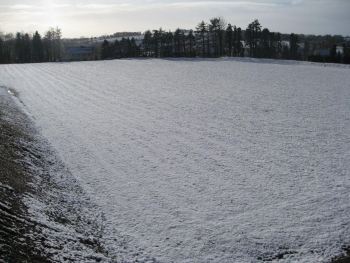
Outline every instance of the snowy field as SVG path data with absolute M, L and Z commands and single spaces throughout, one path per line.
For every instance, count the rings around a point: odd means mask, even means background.
M 103 240 L 110 256 L 120 262 L 221 262 L 258 262 L 269 259 L 278 262 L 329 262 L 332 256 L 341 254 L 341 246 L 350 242 L 350 68 L 305 63 L 265 60 L 231 59 L 207 60 L 172 59 L 166 60 L 137 59 L 91 62 L 0 65 L 0 85 L 19 92 L 19 99 L 13 97 L 33 119 L 42 135 L 49 141 L 69 170 L 81 185 L 93 202 L 99 206 L 105 217 Z

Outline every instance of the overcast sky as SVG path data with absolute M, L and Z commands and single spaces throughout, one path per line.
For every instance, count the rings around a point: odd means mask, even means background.
M 212 17 L 223 16 L 227 22 L 245 29 L 249 23 L 255 19 L 259 20 L 263 28 L 267 27 L 270 31 L 285 33 L 312 34 L 320 35 L 331 34 L 350 35 L 350 0 L 244 0 L 240 1 L 178 0 L 64 0 L 0 0 L 0 30 L 6 33 L 25 32 L 34 33 L 37 29 L 41 35 L 51 27 L 58 27 L 62 29 L 63 37 L 67 38 L 84 36 L 88 37 L 124 31 L 141 31 L 157 29 L 161 27 L 166 30 L 175 30 L 176 28 L 193 29 L 203 20 L 207 23 Z

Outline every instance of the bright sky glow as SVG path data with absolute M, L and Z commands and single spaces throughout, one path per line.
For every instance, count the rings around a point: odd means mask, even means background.
M 42 34 L 50 27 L 60 27 L 65 38 L 84 36 L 88 37 L 124 31 L 144 31 L 148 29 L 157 29 L 161 27 L 166 30 L 175 30 L 176 28 L 193 29 L 203 20 L 207 22 L 213 17 L 222 16 L 231 24 L 245 29 L 249 23 L 256 19 L 260 21 L 262 27 L 266 27 L 270 30 L 285 33 L 314 34 L 318 35 L 331 34 L 350 35 L 350 17 L 348 13 L 350 9 L 350 0 L 267 0 L 221 1 L 191 0 L 187 1 L 179 0 L 87 0 L 36 0 L 32 1 L 22 0 L 0 0 L 0 30 L 6 33 L 25 32 L 33 32 L 37 30 Z

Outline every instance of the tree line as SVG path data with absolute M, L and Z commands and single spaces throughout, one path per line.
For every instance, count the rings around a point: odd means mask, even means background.
M 350 49 L 343 42 L 343 56 L 336 49 L 335 41 L 344 42 L 343 36 L 334 36 L 333 42 L 331 36 L 327 36 L 315 41 L 316 36 L 311 36 L 299 35 L 292 33 L 287 37 L 288 44 L 283 43 L 281 39 L 281 34 L 277 32 L 272 32 L 267 28 L 263 28 L 258 20 L 249 23 L 245 30 L 229 23 L 221 16 L 210 19 L 209 23 L 202 21 L 198 23 L 194 30 L 183 30 L 179 28 L 173 32 L 170 30 L 166 31 L 161 28 L 158 30 L 148 30 L 144 32 L 144 36 L 141 44 L 136 45 L 134 38 L 123 38 L 110 43 L 106 40 L 102 43 L 101 50 L 101 59 L 113 58 L 136 57 L 194 57 L 215 58 L 224 56 L 235 57 L 244 57 L 282 59 L 314 61 L 321 62 L 346 63 L 350 63 Z M 317 48 L 325 48 L 323 44 L 325 40 L 329 41 L 325 44 L 332 47 L 327 49 L 329 52 L 329 56 L 322 56 L 316 52 Z M 282 38 L 286 39 L 285 34 Z M 302 38 L 303 43 L 299 42 Z
M 15 36 L 12 33 L 8 34 L 4 34 L 0 32 L 0 63 L 28 63 L 49 62 L 60 61 L 62 57 L 62 30 L 57 27 L 55 28 L 51 28 L 47 31 L 45 33 L 44 37 L 41 37 L 37 30 L 33 35 L 27 33 L 23 33 L 17 32 Z
M 203 21 L 199 22 L 194 30 L 175 29 L 175 31 L 159 29 L 145 31 L 141 40 L 127 37 L 110 42 L 105 39 L 99 46 L 101 59 L 136 57 L 192 57 L 215 58 L 226 56 L 233 57 L 245 57 L 302 60 L 321 62 L 344 63 L 350 64 L 350 48 L 345 43 L 343 36 L 309 36 L 293 34 L 288 35 L 270 31 L 268 28 L 263 28 L 257 19 L 250 23 L 244 30 L 227 22 L 223 17 L 214 17 L 207 23 Z M 64 52 L 62 34 L 62 30 L 57 27 L 48 30 L 43 37 L 36 31 L 32 36 L 27 33 L 7 34 L 0 33 L 0 63 L 21 63 L 61 61 Z M 329 54 L 325 56 L 316 52 L 320 48 L 326 49 Z M 336 43 L 343 42 L 342 55 L 337 48 Z

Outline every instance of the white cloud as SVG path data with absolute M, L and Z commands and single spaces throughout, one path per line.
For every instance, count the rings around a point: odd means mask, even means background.
M 11 5 L 13 6 L 9 6 L 9 8 L 14 9 L 45 9 L 45 7 L 34 6 L 28 5 Z
M 348 25 L 350 21 L 347 10 L 350 10 L 350 1 L 346 0 L 242 0 L 234 1 L 218 0 L 131 0 L 62 0 L 58 1 L 36 0 L 34 5 L 29 5 L 23 0 L 1 0 L 0 26 L 2 30 L 15 32 L 22 29 L 26 31 L 35 30 L 43 31 L 48 28 L 37 28 L 32 24 L 42 25 L 61 26 L 65 37 L 71 37 L 84 35 L 95 36 L 107 33 L 111 34 L 118 31 L 142 31 L 159 28 L 174 30 L 178 27 L 183 28 L 194 29 L 201 20 L 208 22 L 212 17 L 223 16 L 229 23 L 245 29 L 247 25 L 255 19 L 259 19 L 262 25 L 272 31 L 278 31 L 284 33 L 327 34 L 338 34 L 349 35 L 350 33 Z M 25 26 L 29 21 L 34 29 Z
M 303 0 L 292 0 L 292 5 L 296 5 L 304 2 Z
M 61 8 L 72 7 L 72 5 L 66 5 L 62 4 L 64 5 L 53 5 L 54 8 Z
M 76 6 L 79 8 L 94 9 L 107 9 L 119 7 L 131 6 L 131 4 L 123 4 L 117 5 L 113 4 L 111 5 L 95 4 L 85 4 L 83 5 L 81 4 Z
M 28 16 L 41 16 L 47 14 L 44 12 L 32 12 L 24 10 L 21 10 L 17 12 L 6 12 L 0 13 L 1 16 L 8 19 L 11 18 L 11 20 L 21 19 L 21 16 L 25 15 L 25 18 L 28 18 Z
M 276 6 L 278 5 L 274 3 L 258 2 L 249 2 L 245 1 L 237 2 L 217 1 L 204 1 L 200 2 L 185 2 L 171 3 L 168 5 L 173 6 L 187 6 L 191 7 L 200 6 L 223 6 L 242 7 L 252 7 L 250 6 L 259 7 L 271 7 Z

